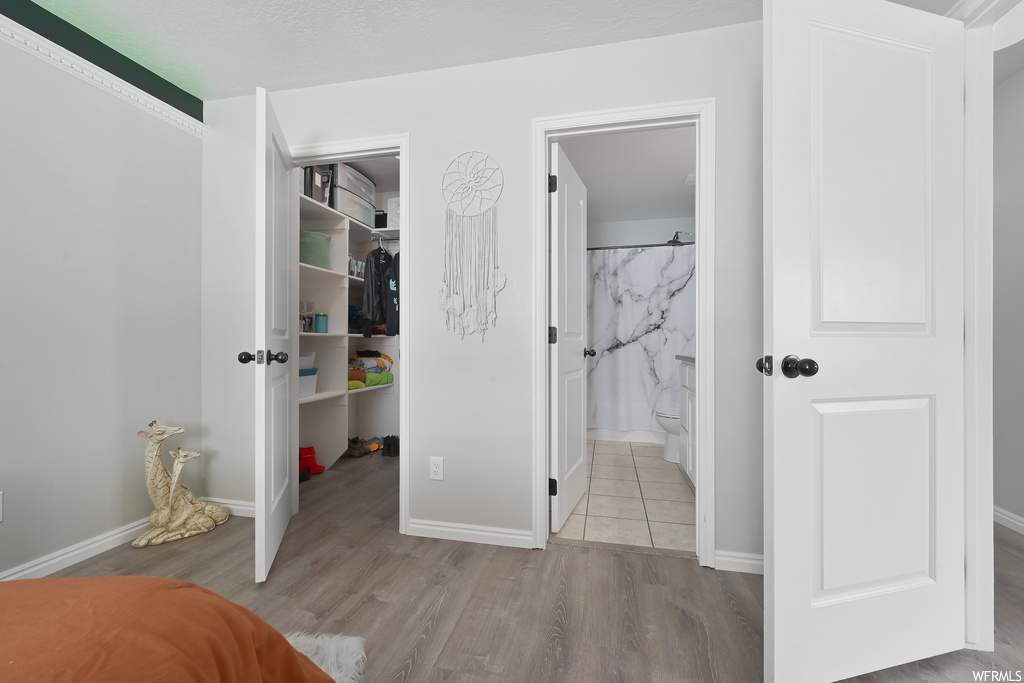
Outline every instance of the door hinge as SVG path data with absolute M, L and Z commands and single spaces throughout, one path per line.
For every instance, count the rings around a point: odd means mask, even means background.
M 548 343 L 553 344 L 557 343 L 557 328 L 553 326 L 549 326 L 548 333 Z
M 557 480 L 553 478 L 549 478 L 549 496 L 557 496 Z
M 548 181 L 548 192 L 553 193 L 557 191 L 557 176 L 549 174 Z

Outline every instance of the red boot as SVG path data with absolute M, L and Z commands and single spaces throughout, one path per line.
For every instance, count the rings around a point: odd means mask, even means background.
M 310 474 L 316 474 L 321 473 L 327 468 L 317 463 L 316 458 L 315 447 L 300 447 L 299 452 L 299 469 L 300 475 L 304 470 L 308 470 Z

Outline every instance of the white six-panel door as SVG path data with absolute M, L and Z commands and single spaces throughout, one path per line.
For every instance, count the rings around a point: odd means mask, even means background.
M 765 378 L 765 679 L 789 683 L 831 681 L 956 649 L 964 644 L 963 217 L 963 28 L 961 23 L 880 0 L 765 0 L 765 353 L 773 356 L 773 376 Z M 817 361 L 818 374 L 789 378 L 782 373 L 786 355 Z
M 295 364 L 298 356 L 297 329 L 297 228 L 298 212 L 295 207 L 297 187 L 290 153 L 266 91 L 260 87 L 257 91 L 257 153 L 256 230 L 256 348 L 265 352 L 284 353 L 291 358 L 283 363 L 268 360 L 256 366 L 256 423 L 255 427 L 256 519 L 255 577 L 258 583 L 266 579 L 291 517 L 297 509 L 297 393 Z
M 551 269 L 552 307 L 550 320 L 557 330 L 557 343 L 550 346 L 551 353 L 552 403 L 557 407 L 551 427 L 551 478 L 556 481 L 557 493 L 550 498 L 551 533 L 559 530 L 585 493 L 588 484 L 586 424 L 587 381 L 583 354 L 586 342 L 587 296 L 586 284 L 587 274 L 586 256 L 587 190 L 558 143 L 551 143 L 551 174 L 557 178 L 557 187 L 550 197 Z

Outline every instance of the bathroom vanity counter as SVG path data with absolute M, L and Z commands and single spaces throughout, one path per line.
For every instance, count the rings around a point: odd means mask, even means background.
M 675 358 L 685 365 L 695 366 L 695 358 L 692 356 L 680 355 L 676 355 Z

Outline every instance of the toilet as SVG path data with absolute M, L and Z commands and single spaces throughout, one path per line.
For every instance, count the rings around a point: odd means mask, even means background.
M 680 464 L 681 458 L 680 425 L 680 416 L 678 407 L 667 406 L 663 408 L 658 408 L 655 412 L 656 419 L 658 423 L 666 432 L 666 440 L 663 454 L 663 458 L 667 461 Z

